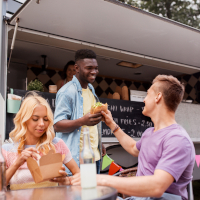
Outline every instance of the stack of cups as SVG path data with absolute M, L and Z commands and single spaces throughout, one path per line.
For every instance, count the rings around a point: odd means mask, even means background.
M 49 93 L 57 93 L 57 85 L 49 85 Z

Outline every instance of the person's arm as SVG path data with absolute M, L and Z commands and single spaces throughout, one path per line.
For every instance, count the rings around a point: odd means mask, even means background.
M 57 80 L 56 86 L 57 84 L 57 91 L 61 88 L 63 80 L 62 79 L 58 81 Z
M 106 149 L 104 145 L 103 144 L 102 142 L 102 157 L 106 155 Z
M 119 128 L 115 133 L 112 133 L 115 135 L 119 142 L 126 151 L 132 155 L 136 157 L 138 156 L 139 152 L 139 151 L 136 146 L 136 141 L 129 136 L 125 133 Z M 115 123 L 113 119 L 110 111 L 108 110 L 107 109 L 106 113 L 102 111 L 103 112 L 101 112 L 104 118 L 104 120 L 107 126 L 113 131 L 115 128 L 117 124 Z
M 119 192 L 124 193 L 128 195 L 142 197 L 161 197 L 162 195 L 173 182 L 174 180 L 173 176 L 167 172 L 162 170 L 155 170 L 154 175 L 150 176 L 130 177 L 116 177 L 105 175 L 97 175 L 97 184 L 100 185 L 108 186 L 116 188 Z
M 73 175 L 80 172 L 80 170 L 77 164 L 73 158 L 69 161 L 69 162 L 65 164 L 67 168 L 71 171 Z
M 16 160 L 6 171 L 6 185 L 8 185 L 10 180 L 15 173 L 21 165 L 23 165 L 29 157 L 32 157 L 37 160 L 37 155 L 35 155 L 39 152 L 36 149 L 31 147 L 32 148 L 28 148 L 24 150 L 23 150 Z
M 83 126 L 83 123 L 82 118 L 81 118 L 74 120 L 70 120 L 64 119 L 60 121 L 58 121 L 55 125 L 54 123 L 54 128 L 55 132 L 62 132 L 69 133 L 82 126 Z
M 95 114 L 91 114 L 89 113 L 85 115 L 84 116 L 74 120 L 71 120 L 70 121 L 73 110 L 74 105 L 74 101 L 73 100 L 69 94 L 61 93 L 58 92 L 57 96 L 56 97 L 56 107 L 54 115 L 54 126 L 55 132 L 62 132 L 69 133 L 80 127 L 84 125 L 91 126 L 93 126 L 97 124 L 101 121 L 102 117 L 101 113 Z
M 54 130 L 57 132 L 62 132 L 69 133 L 80 127 L 84 125 L 91 126 L 93 126 L 97 124 L 101 121 L 102 117 L 101 113 L 93 114 L 87 113 L 89 114 L 87 114 L 80 118 L 75 120 L 66 120 L 66 119 L 59 121 L 55 124 L 54 125 Z
M 16 163 L 15 163 L 9 167 L 6 171 L 6 186 L 9 185 L 9 182 L 12 177 L 13 176 L 20 166 Z
M 71 180 L 69 176 L 68 178 L 68 174 L 66 172 L 64 167 L 62 166 L 60 171 L 59 169 L 59 173 L 63 176 L 60 177 L 57 177 L 50 180 L 50 182 L 55 182 L 59 184 L 60 185 L 71 185 Z M 77 164 L 74 159 L 72 159 L 67 163 L 64 165 L 71 171 L 73 175 L 78 174 L 79 174 L 80 170 Z
M 161 197 L 162 195 L 173 182 L 174 180 L 173 176 L 167 172 L 162 170 L 155 170 L 154 175 L 150 176 L 127 177 L 120 177 L 105 175 L 97 175 L 97 185 L 102 186 L 107 186 L 112 187 L 118 190 L 118 192 L 124 193 L 131 196 L 146 197 Z M 81 184 L 80 173 L 78 173 L 71 178 L 71 184 L 74 185 L 79 185 Z
M 77 164 L 73 158 L 72 157 L 71 153 L 69 149 L 65 143 L 61 138 L 58 143 L 57 150 L 57 152 L 62 153 L 60 154 L 65 155 L 65 157 L 63 161 L 63 164 L 70 170 L 73 175 L 79 173 L 80 171 L 80 170 Z M 70 180 L 67 173 L 66 172 L 64 167 L 62 166 L 61 170 L 59 170 L 59 173 L 63 176 L 59 177 L 56 177 L 50 180 L 52 182 L 56 182 L 60 184 L 58 185 L 71 185 Z

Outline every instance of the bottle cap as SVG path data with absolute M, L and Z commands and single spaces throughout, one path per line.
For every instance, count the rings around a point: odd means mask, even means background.
M 84 128 L 83 126 L 83 134 L 85 134 L 89 133 L 89 129 L 86 125 Z

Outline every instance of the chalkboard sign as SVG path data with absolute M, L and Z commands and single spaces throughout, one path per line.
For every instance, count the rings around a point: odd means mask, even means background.
M 153 126 L 153 123 L 150 118 L 143 115 L 142 112 L 144 107 L 144 103 L 142 102 L 138 102 L 119 100 L 99 98 L 102 103 L 106 103 L 108 104 L 108 108 L 111 112 L 114 120 L 120 127 L 125 133 L 132 137 L 141 137 L 143 132 L 148 128 Z M 115 137 L 113 133 L 111 133 L 111 131 L 103 122 L 102 135 L 104 137 Z
M 108 105 L 108 109 L 110 110 L 115 121 L 120 127 L 124 132 L 132 137 L 141 137 L 142 133 L 148 128 L 152 126 L 153 126 L 153 124 L 150 118 L 146 117 L 142 114 L 143 106 L 144 108 L 144 103 L 140 102 L 134 102 L 130 101 L 118 100 L 104 98 L 100 98 L 101 103 L 107 103 Z M 48 102 L 53 112 L 55 111 L 55 104 L 56 94 L 49 93 L 43 92 L 39 92 L 38 94 L 45 98 Z M 8 138 L 8 135 L 13 128 L 14 128 L 13 119 L 15 115 L 13 114 L 7 113 L 6 128 L 6 138 Z M 111 131 L 103 122 L 102 133 L 102 137 L 108 138 L 111 137 L 115 137 L 111 132 Z M 24 97 L 27 91 L 23 90 L 14 89 L 14 94 Z

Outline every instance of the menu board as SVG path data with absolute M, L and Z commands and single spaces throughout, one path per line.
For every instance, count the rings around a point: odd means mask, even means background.
M 108 104 L 108 108 L 111 112 L 114 120 L 120 127 L 125 133 L 132 137 L 141 137 L 143 132 L 148 128 L 154 125 L 153 124 L 151 120 L 151 119 L 143 115 L 142 112 L 144 107 L 144 103 L 142 102 L 137 102 L 121 100 L 117 100 L 104 98 L 100 98 L 101 103 L 106 103 Z M 53 112 L 55 111 L 55 104 L 56 94 L 49 93 L 45 92 L 39 92 L 38 94 L 45 98 L 48 102 Z M 15 115 L 13 114 L 7 113 L 6 128 L 6 138 L 8 138 L 8 135 L 10 131 L 14 128 L 13 119 Z M 113 133 L 111 133 L 111 130 L 106 126 L 104 122 L 102 124 L 102 137 L 108 138 L 109 137 L 115 137 Z M 23 90 L 14 89 L 14 94 L 24 97 L 27 91 Z
M 142 112 L 144 108 L 144 103 L 142 102 L 135 102 L 131 101 L 119 100 L 100 98 L 101 103 L 106 103 L 108 104 L 108 108 L 111 112 L 114 120 L 120 127 L 125 133 L 132 137 L 141 137 L 144 131 L 148 128 L 153 126 L 153 123 L 150 118 L 143 115 Z M 115 137 L 114 135 L 108 127 L 103 122 L 102 135 L 104 137 Z

